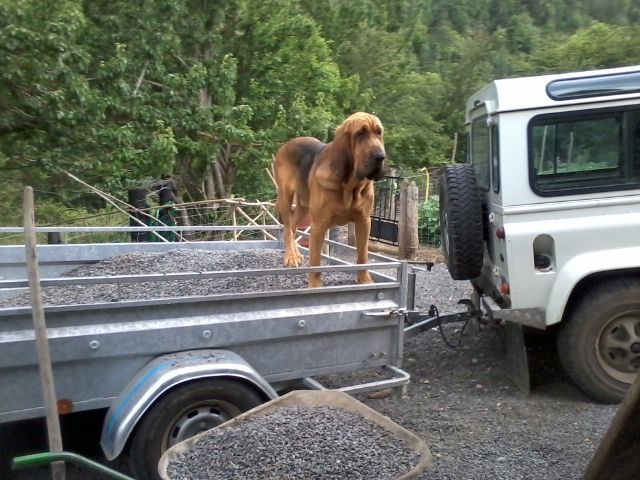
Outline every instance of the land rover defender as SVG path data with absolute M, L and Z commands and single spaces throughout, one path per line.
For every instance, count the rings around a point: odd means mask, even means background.
M 640 65 L 623 68 L 496 80 L 471 96 L 466 105 L 467 163 L 447 166 L 441 171 L 440 192 L 442 242 L 447 264 L 453 279 L 470 280 L 475 288 L 475 305 L 519 332 L 542 329 L 555 335 L 560 361 L 575 384 L 599 402 L 619 402 L 640 369 Z M 527 360 L 524 342 L 516 340 L 519 357 Z

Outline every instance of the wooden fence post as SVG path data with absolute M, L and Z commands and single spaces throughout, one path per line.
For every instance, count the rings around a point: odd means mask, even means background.
M 407 225 L 408 220 L 407 215 L 407 208 L 406 208 L 408 196 L 408 187 L 409 183 L 406 179 L 402 181 L 400 188 L 399 198 L 398 227 L 398 255 L 399 259 L 406 259 L 407 230 L 408 232 Z
M 23 206 L 24 224 L 24 232 L 27 269 L 37 353 L 45 407 L 49 446 L 51 452 L 59 453 L 63 451 L 60 423 L 58 413 L 51 359 L 48 342 L 46 325 L 41 293 L 36 246 L 37 245 L 34 214 L 34 203 L 32 187 L 26 186 L 24 192 Z M 65 480 L 65 467 L 64 462 L 53 462 L 51 466 L 52 480 Z
M 418 189 L 415 183 L 405 180 L 401 183 L 398 234 L 399 258 L 411 260 L 416 256 L 418 249 Z
M 419 202 L 419 189 L 413 180 L 408 187 L 407 202 L 407 242 L 406 249 L 407 259 L 411 260 L 416 258 L 419 246 L 418 224 L 419 224 L 418 206 Z

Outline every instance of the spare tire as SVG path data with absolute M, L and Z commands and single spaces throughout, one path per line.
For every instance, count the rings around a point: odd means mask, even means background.
M 445 260 L 451 276 L 455 280 L 469 280 L 480 276 L 483 261 L 484 247 L 484 233 L 483 228 L 482 205 L 476 179 L 472 165 L 468 164 L 457 164 L 443 167 L 439 178 L 440 217 L 442 244 Z

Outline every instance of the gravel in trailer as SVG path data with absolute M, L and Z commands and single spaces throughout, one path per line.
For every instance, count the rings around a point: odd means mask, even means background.
M 431 464 L 432 458 L 428 447 L 421 439 L 384 416 L 344 393 L 335 391 L 295 391 L 247 412 L 211 430 L 199 434 L 174 446 L 165 452 L 158 465 L 162 480 L 212 480 L 323 479 L 351 479 L 406 480 L 415 478 Z
M 41 281 L 57 397 L 77 411 L 108 408 L 100 443 L 109 461 L 130 448 L 134 471 L 139 478 L 157 478 L 144 475 L 166 449 L 205 428 L 211 428 L 286 391 L 301 387 L 322 388 L 313 378 L 358 370 L 387 371 L 388 378 L 378 377 L 341 388 L 350 394 L 392 387 L 403 389 L 410 377 L 401 369 L 404 335 L 404 310 L 407 304 L 407 263 L 371 254 L 373 284 L 356 284 L 355 275 L 361 267 L 353 263 L 353 247 L 327 240 L 331 252 L 320 267 L 282 268 L 282 242 L 249 240 L 166 243 L 119 243 L 42 245 L 38 247 Z M 0 246 L 0 343 L 4 354 L 0 360 L 0 422 L 34 418 L 44 414 L 25 272 L 24 246 Z M 308 272 L 322 270 L 325 287 L 309 289 L 306 284 Z

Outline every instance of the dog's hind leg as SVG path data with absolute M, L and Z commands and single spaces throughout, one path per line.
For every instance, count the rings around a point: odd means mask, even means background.
M 292 209 L 294 194 L 292 191 L 286 191 L 283 187 L 278 193 L 276 203 L 276 207 L 283 225 L 283 231 L 285 247 L 284 258 L 284 265 L 288 267 L 296 267 L 301 265 L 304 257 L 299 253 L 295 238 L 295 233 L 297 225 L 306 213 L 305 209 L 298 207 Z
M 303 263 L 304 257 L 299 251 L 298 246 L 296 242 L 296 232 L 298 225 L 301 221 L 308 213 L 308 208 L 297 205 L 294 209 L 291 216 L 290 221 L 290 230 L 291 238 L 290 242 L 291 247 L 290 252 L 290 260 L 294 258 L 298 262 L 294 265 L 292 264 L 288 265 L 285 263 L 286 267 L 287 266 L 299 266 Z M 285 262 L 286 262 L 286 255 L 285 257 Z

